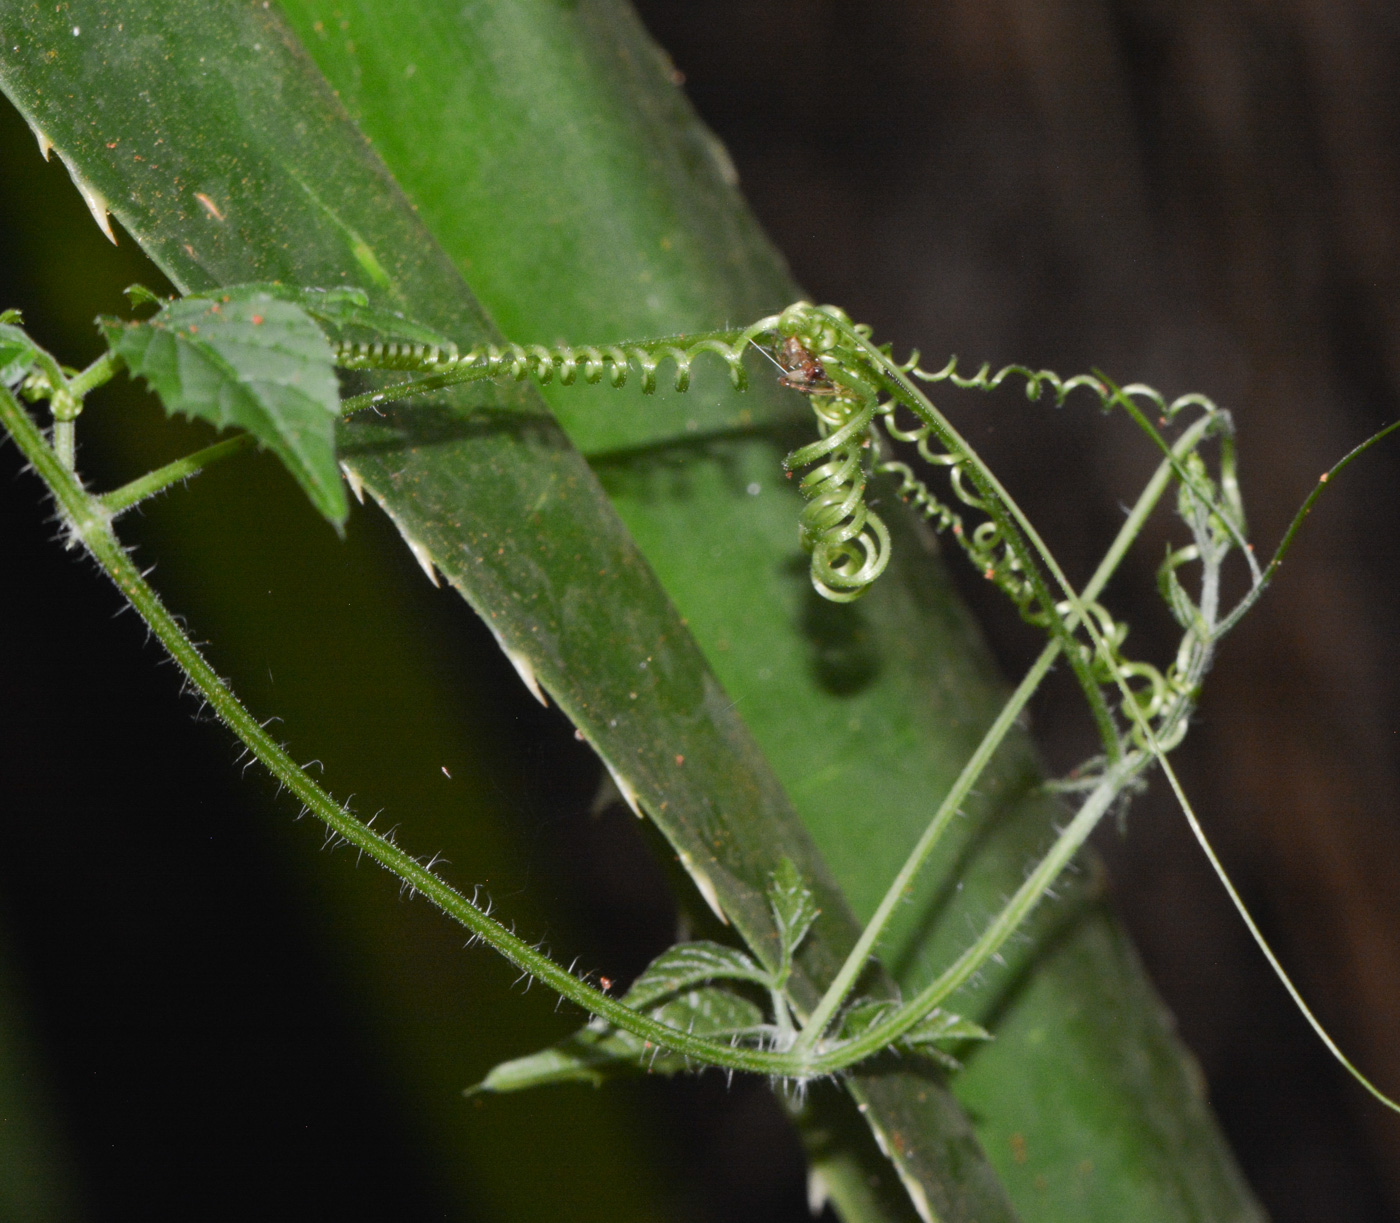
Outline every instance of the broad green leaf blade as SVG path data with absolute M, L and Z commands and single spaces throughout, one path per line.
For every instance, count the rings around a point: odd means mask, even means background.
M 796 295 L 781 264 L 717 169 L 728 158 L 662 76 L 661 58 L 623 6 L 595 3 L 568 10 L 486 4 L 395 7 L 371 4 L 287 6 L 309 50 L 327 71 L 378 151 L 391 159 L 419 209 L 483 291 L 494 286 L 492 310 L 515 339 L 544 341 L 661 334 L 750 318 L 780 307 Z M 828 749 L 856 715 L 811 682 L 809 650 L 793 627 L 805 618 L 806 580 L 792 575 L 797 507 L 791 493 L 754 499 L 744 489 L 779 485 L 783 444 L 766 435 L 744 440 L 755 421 L 806 417 L 800 397 L 756 394 L 737 400 L 723 391 L 724 374 L 702 364 L 689 397 L 591 395 L 576 389 L 550 400 L 580 445 L 597 452 L 680 436 L 704 439 L 707 465 L 698 471 L 698 499 L 681 498 L 697 521 L 665 526 L 647 553 L 708 643 L 712 664 L 724 663 L 745 689 L 738 711 L 783 727 L 767 745 L 803 755 L 817 743 L 802 723 L 831 723 L 819 767 L 879 759 L 854 744 L 831 757 Z M 948 1219 L 1007 1217 L 1008 1206 L 945 1085 L 922 1074 L 880 1075 L 857 1100 L 876 1132 L 903 1136 L 890 1150 L 919 1195 Z M 825 888 L 793 854 L 817 893 L 822 916 L 803 948 L 802 967 L 816 979 L 833 970 L 842 943 Z M 633 530 L 648 525 L 634 510 L 670 516 L 679 507 L 647 488 L 619 496 L 610 488 Z M 709 841 L 708 820 L 686 828 L 687 807 L 673 805 L 660 814 L 669 837 Z M 736 479 L 741 508 L 764 516 L 758 536 L 746 514 L 732 514 Z M 908 692 L 924 697 L 927 665 L 909 677 Z M 713 580 L 721 600 L 688 597 Z M 771 870 L 782 854 L 770 850 L 760 869 Z M 709 441 L 726 430 L 739 432 L 729 444 Z M 794 716 L 816 697 L 815 718 Z M 877 1166 L 845 1181 L 883 1177 Z M 672 457 L 658 450 L 659 480 Z M 765 912 L 760 928 L 771 938 L 771 918 Z M 927 796 L 924 777 L 911 790 Z M 722 898 L 730 881 L 713 882 Z
M 286 1 L 302 38 L 443 244 L 514 341 L 606 341 L 749 321 L 801 295 L 737 198 L 711 135 L 698 124 L 626 5 L 606 1 L 535 9 L 489 0 L 464 5 L 428 0 L 405 9 L 370 2 Z M 546 394 L 578 445 L 593 454 L 610 493 L 788 790 L 858 915 L 868 915 L 998 705 L 1001 686 L 923 531 L 890 513 L 897 548 L 891 571 L 861 603 L 833 609 L 810 592 L 796 543 L 797 497 L 780 477 L 783 453 L 813 434 L 780 430 L 804 405 L 761 388 L 737 398 L 717 379 L 685 398 L 551 389 Z M 992 1159 L 1027 1217 L 1043 1221 L 1253 1219 L 1260 1217 L 1196 1088 L 1196 1075 L 1101 900 L 1092 870 L 1044 911 L 1027 939 L 957 1007 L 996 1029 L 952 1085 L 975 1112 Z M 968 913 L 986 915 L 1015 887 L 1062 812 L 1039 795 L 1036 756 L 1021 738 L 988 775 L 941 867 L 916 888 L 882 954 L 908 991 L 927 980 L 969 936 Z M 942 1100 L 914 1075 L 897 1101 L 888 1075 L 871 1087 L 891 1109 L 884 1132 L 936 1133 Z M 823 1137 L 822 1159 L 850 1190 L 838 1203 L 861 1219 L 878 1207 L 855 1191 L 860 1178 Z M 1087 1181 L 1062 1174 L 1087 1162 L 1098 1170 Z M 850 1129 L 824 1122 L 820 1131 L 844 1141 Z M 930 1153 L 945 1175 L 956 1153 Z M 966 908 L 945 904 L 959 880 Z
M 880 1149 L 874 1133 L 866 1123 L 863 1114 L 853 1107 L 849 1094 L 836 1085 L 815 1084 L 802 1102 L 789 1101 L 789 1109 L 808 1155 L 808 1205 L 814 1217 L 828 1201 L 834 1205 L 839 1217 L 849 1222 L 924 1223 L 892 1161 Z
M 402 841 L 449 852 L 454 880 L 522 878 L 517 767 L 507 751 L 511 728 L 502 724 L 500 663 L 481 653 L 480 633 L 456 639 L 450 627 L 472 617 L 451 593 L 433 591 L 377 510 L 355 512 L 343 543 L 325 527 L 269 455 L 251 456 L 213 471 L 151 506 L 131 528 L 170 602 L 186 615 L 255 709 L 281 717 L 286 741 L 325 761 L 327 780 L 367 817 L 382 803 L 403 826 Z M 277 880 L 263 912 L 298 911 L 335 988 L 331 1012 L 363 1039 L 364 1067 L 391 1093 L 385 1131 L 401 1133 L 412 1160 L 410 1199 L 425 1195 L 452 1218 L 528 1223 L 566 1211 L 578 1223 L 646 1223 L 675 1215 L 678 1193 L 661 1178 L 650 1133 L 635 1101 L 612 1091 L 512 1100 L 490 1110 L 463 1104 L 456 1090 L 505 1057 L 549 1044 L 568 1032 L 579 1016 L 557 1014 L 541 992 L 512 989 L 513 971 L 491 954 L 464 951 L 460 934 L 423 905 L 397 903 L 388 878 L 318 849 L 321 839 L 249 771 L 240 804 L 217 729 L 200 737 L 215 755 L 209 793 L 226 792 L 227 811 L 251 822 L 233 833 Z M 3 184 L 8 193 L 47 183 L 17 214 L 25 240 L 56 255 L 38 283 L 44 293 L 76 293 L 74 316 L 54 338 L 66 355 L 95 351 L 94 315 L 120 307 L 126 283 L 161 283 L 125 232 L 115 257 L 59 165 L 43 165 L 19 115 L 0 99 L 0 133 L 11 138 L 7 164 L 22 170 Z M 97 394 L 79 428 L 79 438 L 99 436 L 108 461 L 93 472 L 87 460 L 98 445 L 79 446 L 87 474 L 117 479 L 170 455 L 151 443 L 193 447 L 203 431 L 168 422 L 138 384 L 123 376 Z M 562 949 L 559 906 L 536 872 L 536 885 L 509 901 L 520 930 L 551 931 Z M 603 1165 L 615 1181 L 606 1195 L 574 1193 Z M 45 212 L 56 193 L 60 245 L 45 247 Z M 158 827 L 178 840 L 179 796 Z M 310 1048 L 320 1038 L 307 1028 L 286 1035 Z M 145 764 L 160 770 L 164 743 L 154 743 Z M 518 1159 L 524 1150 L 538 1176 L 520 1177 Z M 310 1112 L 325 1111 L 325 1098 L 305 1101 Z M 205 1045 L 211 1033 L 194 1031 L 190 1040 Z
M 719 979 L 743 980 L 762 985 L 768 984 L 769 976 L 744 952 L 707 940 L 677 944 L 655 958 L 632 984 L 623 1000 L 638 1010 L 647 1007 L 665 996 L 701 983 Z
M 794 299 L 783 260 L 755 227 L 741 201 L 732 164 L 720 141 L 694 119 L 663 52 L 642 35 L 630 8 L 612 1 L 546 6 L 476 0 L 468 3 L 292 0 L 283 6 L 310 53 L 465 275 L 505 336 L 517 342 L 597 343 L 747 322 Z M 617 395 L 604 388 L 578 387 L 550 403 L 584 452 L 603 452 L 678 436 L 745 427 L 771 407 L 721 394 Z M 781 411 L 802 417 L 806 408 L 791 395 Z M 724 379 L 708 370 L 703 388 Z
M 342 457 L 351 477 L 384 507 L 424 566 L 447 578 L 478 610 L 528 684 L 546 687 L 611 769 L 621 788 L 652 815 L 703 892 L 764 961 L 776 961 L 776 935 L 764 895 L 767 871 L 789 855 L 812 887 L 822 909 L 790 986 L 809 1006 L 855 939 L 857 927 L 772 772 L 589 469 L 529 388 L 479 385 L 342 428 Z M 3 9 L 0 86 L 66 163 L 96 215 L 111 211 L 183 290 L 268 281 L 324 287 L 366 285 L 376 309 L 399 310 L 464 346 L 496 337 L 465 285 L 272 10 L 221 0 L 192 0 L 177 7 L 78 0 L 62 10 Z M 920 1078 L 885 1096 L 879 1082 L 870 1083 L 865 1102 L 881 1132 L 919 1135 L 917 1148 L 892 1147 L 903 1173 L 948 1221 L 1012 1217 L 966 1120 L 941 1084 Z M 138 98 L 141 104 L 108 109 L 93 99 Z
M 149 319 L 127 323 L 107 318 L 102 325 L 109 344 L 134 375 L 144 378 L 161 399 L 168 413 L 204 419 L 219 429 L 242 428 L 277 455 L 305 491 L 318 511 L 339 529 L 348 515 L 348 505 L 335 456 L 335 435 L 339 414 L 339 390 L 326 337 L 301 307 L 258 290 L 236 294 L 190 298 L 170 303 Z

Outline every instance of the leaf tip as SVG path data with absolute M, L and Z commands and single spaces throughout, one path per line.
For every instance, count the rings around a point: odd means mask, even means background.
M 122 291 L 134 309 L 144 305 L 151 305 L 158 308 L 163 307 L 166 303 L 159 295 L 140 283 L 132 283 Z

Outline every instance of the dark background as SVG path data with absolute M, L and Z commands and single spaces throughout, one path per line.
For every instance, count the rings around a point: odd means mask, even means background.
M 0 909 L 8 1005 L 23 1044 L 14 1052 L 76 1217 L 528 1218 L 601 1212 L 721 1220 L 803 1218 L 798 1151 L 762 1086 L 639 1084 L 472 1110 L 455 1092 L 494 1061 L 568 1029 L 543 998 L 508 993 L 511 976 L 367 870 L 318 853 L 319 837 L 251 771 L 242 779 L 226 734 L 206 724 L 104 582 L 57 546 L 35 483 L 4 450 L 0 544 Z M 933 360 L 1016 361 L 1206 392 L 1235 413 L 1253 538 L 1272 545 L 1322 469 L 1400 410 L 1400 9 L 1380 1 L 928 0 L 714 0 L 702 5 L 649 0 L 640 10 L 732 155 L 753 206 L 809 291 Z M 591 813 L 597 771 L 561 722 L 534 705 L 469 612 L 426 586 L 381 519 L 358 512 L 344 547 L 302 509 L 277 472 L 258 465 L 233 479 L 214 472 L 133 522 L 126 534 L 256 711 L 280 714 L 300 755 L 321 757 L 340 792 L 401 795 L 408 845 L 449 849 L 455 879 L 488 878 L 500 904 L 607 974 L 625 976 L 670 938 L 675 917 L 630 816 Z M 1240 889 L 1325 1023 L 1380 1086 L 1400 1093 L 1400 841 L 1396 664 L 1400 443 L 1375 450 L 1325 498 L 1267 600 L 1225 646 L 1179 767 Z M 1252 1182 L 1276 1221 L 1400 1219 L 1400 1124 L 1342 1076 L 1277 987 L 1159 786 L 1101 838 L 1121 910 L 1210 1082 L 1211 1098 Z M 131 279 L 156 280 L 129 243 L 108 247 L 57 166 L 47 166 L 7 105 L 0 119 L 0 305 L 20 304 L 38 336 L 74 363 L 97 351 L 90 322 Z M 1074 572 L 1084 572 L 1110 536 L 1143 464 L 1128 435 L 1084 411 L 1021 407 L 969 427 Z M 85 418 L 83 464 L 108 483 L 190 447 L 191 432 L 128 393 Z M 1161 658 L 1171 638 L 1153 600 L 1151 545 L 1115 604 L 1134 625 L 1133 651 Z M 1072 693 L 1052 688 L 1034 714 L 1048 760 L 1064 769 L 1089 750 Z M 972 579 L 965 584 L 1009 673 L 1020 670 L 1038 644 Z M 218 589 L 183 560 L 196 536 L 228 557 Z M 340 936 L 358 914 L 382 933 L 362 958 Z M 630 1162 L 609 1154 L 615 1133 L 642 1137 Z M 330 734 L 313 713 L 319 699 L 343 715 Z

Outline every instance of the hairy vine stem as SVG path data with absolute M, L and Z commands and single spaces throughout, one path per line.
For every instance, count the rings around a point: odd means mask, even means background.
M 464 353 L 444 343 L 337 342 L 332 352 L 342 368 L 401 370 L 425 376 L 342 401 L 346 413 L 470 381 L 506 377 L 624 385 L 635 367 L 644 393 L 656 390 L 658 368 L 670 360 L 675 389 L 689 388 L 693 360 L 707 352 L 721 359 L 735 388 L 746 386 L 745 354 L 759 347 L 780 367 L 782 384 L 807 395 L 821 436 L 787 456 L 789 471 L 802 471 L 800 537 L 810 554 L 813 586 L 838 603 L 859 597 L 889 564 L 891 535 L 865 497 L 873 476 L 894 476 L 901 496 L 938 529 L 949 532 L 970 558 L 1050 640 L 974 751 L 817 1005 L 805 1014 L 785 992 L 792 951 L 814 914 L 797 878 L 775 879 L 774 917 L 785 934 L 782 969 L 772 974 L 722 946 L 689 944 L 700 965 L 687 980 L 740 979 L 768 989 L 774 1020 L 722 1038 L 700 1034 L 597 990 L 504 927 L 387 837 L 369 828 L 307 775 L 216 675 L 133 563 L 111 527 L 119 513 L 252 444 L 243 435 L 215 444 L 101 496 L 88 492 L 74 470 L 73 428 L 87 394 L 111 378 L 123 361 L 113 350 L 79 373 L 69 373 L 2 318 L 11 346 L 29 362 L 19 375 L 26 397 L 49 400 L 55 426 L 48 442 L 6 384 L 0 386 L 0 422 L 50 489 L 70 538 L 92 556 L 138 612 L 216 714 L 287 789 L 336 836 L 354 845 L 526 972 L 612 1026 L 687 1062 L 801 1080 L 839 1072 L 899 1042 L 938 1039 L 921 1026 L 1017 931 L 1106 814 L 1150 764 L 1159 763 L 1207 856 L 1274 970 L 1330 1051 L 1379 1101 L 1400 1109 L 1355 1069 L 1313 1017 L 1250 917 L 1210 846 L 1166 757 L 1184 733 L 1219 639 L 1260 596 L 1328 477 L 1304 504 L 1268 566 L 1261 568 L 1245 536 L 1229 416 L 1199 394 L 1168 402 L 1140 383 L 1120 388 L 1098 373 L 1069 379 L 1017 365 L 961 377 L 953 360 L 939 372 L 919 369 L 917 354 L 900 366 L 839 310 L 800 303 L 743 329 L 606 346 L 490 345 Z M 1061 654 L 1071 663 L 1096 722 L 1106 751 L 1072 787 L 1083 794 L 1080 806 L 1010 899 L 952 964 L 907 1003 L 879 1003 L 868 1026 L 842 1026 L 865 1002 L 843 1009 L 895 910 L 1033 693 Z M 1164 456 L 1083 592 L 1075 590 L 1021 507 L 914 381 L 989 392 L 1016 374 L 1032 401 L 1049 386 L 1058 405 L 1076 388 L 1092 390 L 1104 408 L 1122 407 Z M 1193 544 L 1170 551 L 1158 575 L 1163 594 L 1184 631 L 1175 659 L 1165 672 L 1121 653 L 1126 631 L 1098 601 L 1131 544 L 1172 483 Z M 985 517 L 972 528 L 890 449 L 894 442 L 912 446 L 933 468 L 946 470 L 955 500 Z M 1251 588 L 1234 608 L 1221 612 L 1222 563 L 1236 550 L 1247 560 Z M 1165 426 L 1189 406 L 1202 413 L 1173 444 L 1164 438 L 1138 401 L 1150 403 Z M 1200 564 L 1200 594 L 1190 598 L 1176 575 L 1187 564 Z M 1213 479 L 1199 450 L 1208 438 L 1219 442 L 1218 475 Z M 347 306 L 356 290 L 318 299 L 323 311 Z M 1399 421 L 1343 458 L 1335 473 L 1397 426 Z M 1117 712 L 1105 700 L 1105 687 L 1121 697 Z M 899 423 L 901 409 L 917 418 L 911 427 Z
M 838 1073 L 887 1047 L 923 1016 L 908 1008 L 839 1047 L 810 1053 L 776 1052 L 700 1037 L 652 1018 L 590 985 L 507 929 L 391 840 L 370 828 L 322 789 L 252 715 L 214 671 L 145 579 L 111 529 L 112 513 L 67 467 L 8 389 L 0 385 L 0 422 L 54 496 L 70 539 L 89 553 L 132 605 L 215 714 L 286 789 L 336 836 L 357 848 L 520 968 L 584 1009 L 658 1047 L 672 1050 L 695 1063 L 783 1078 L 805 1079 Z
M 389 838 L 372 830 L 318 786 L 238 699 L 214 671 L 153 590 L 111 530 L 111 512 L 71 473 L 12 394 L 0 385 L 0 422 L 52 493 L 71 539 L 87 551 L 133 606 L 214 713 L 240 739 L 277 780 L 334 833 L 384 867 L 522 969 L 582 1007 L 642 1037 L 708 1064 L 784 1076 L 799 1072 L 795 1060 L 700 1039 L 651 1019 L 582 981 L 490 917 Z M 815 1073 L 829 1073 L 850 1063 L 813 1069 Z

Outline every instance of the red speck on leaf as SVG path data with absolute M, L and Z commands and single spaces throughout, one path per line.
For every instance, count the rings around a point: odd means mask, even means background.
M 251 315 L 251 322 L 255 325 L 261 325 L 264 321 L 264 317 L 257 314 Z

